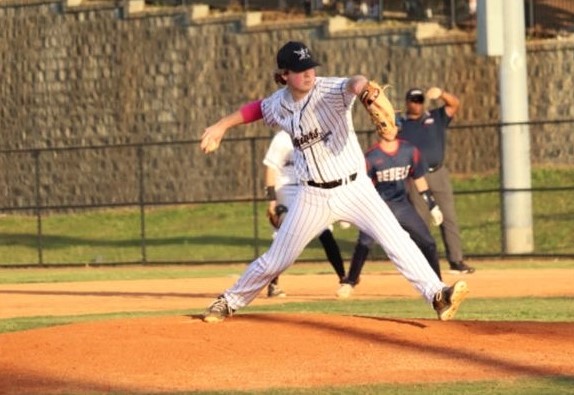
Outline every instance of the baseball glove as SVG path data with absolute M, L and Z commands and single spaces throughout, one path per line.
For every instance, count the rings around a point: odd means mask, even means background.
M 267 215 L 270 223 L 275 229 L 279 229 L 280 226 L 284 218 L 284 217 L 288 210 L 288 208 L 284 205 L 279 204 L 275 208 L 274 212 L 267 212 Z
M 397 133 L 397 127 L 395 121 L 395 111 L 391 103 L 384 92 L 389 86 L 382 87 L 377 83 L 373 81 L 369 81 L 363 90 L 359 95 L 359 99 L 369 114 L 371 119 L 375 126 L 380 137 L 393 140 Z

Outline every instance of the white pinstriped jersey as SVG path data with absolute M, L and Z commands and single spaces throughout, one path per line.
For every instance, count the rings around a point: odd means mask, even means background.
M 379 243 L 398 269 L 429 302 L 444 285 L 430 267 L 421 252 L 398 222 L 389 208 L 380 197 L 367 175 L 364 156 L 356 136 L 352 122 L 351 109 L 356 96 L 345 91 L 348 78 L 317 77 L 314 88 L 301 100 L 294 102 L 288 89 L 280 89 L 262 101 L 261 106 L 264 121 L 271 127 L 285 130 L 289 135 L 295 149 L 293 155 L 298 180 L 322 183 L 340 180 L 339 185 L 329 186 L 305 185 L 281 188 L 295 191 L 287 213 L 268 251 L 251 263 L 234 285 L 223 293 L 230 307 L 236 310 L 250 303 L 269 282 L 289 267 L 313 238 L 328 226 L 337 221 L 344 221 L 352 223 Z M 355 173 L 360 173 L 355 177 L 349 177 Z
M 317 77 L 314 88 L 302 99 L 295 102 L 288 89 L 283 88 L 263 100 L 261 105 L 264 121 L 273 128 L 280 128 L 286 131 L 291 137 L 295 150 L 293 157 L 297 176 L 301 181 L 313 181 L 321 183 L 345 178 L 354 173 L 366 171 L 362 151 L 353 127 L 351 110 L 356 96 L 346 91 L 347 78 L 329 77 Z

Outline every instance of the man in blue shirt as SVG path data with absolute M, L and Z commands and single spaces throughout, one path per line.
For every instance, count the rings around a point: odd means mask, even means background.
M 419 88 L 410 89 L 406 95 L 406 113 L 398 119 L 399 132 L 398 137 L 414 144 L 421 152 L 429 167 L 429 171 L 426 177 L 429 187 L 442 211 L 444 219 L 440 227 L 441 234 L 450 268 L 452 273 L 472 273 L 476 270 L 464 263 L 461 239 L 455 209 L 454 197 L 448 171 L 444 165 L 447 128 L 460 106 L 460 100 L 454 95 L 437 87 L 433 87 L 424 92 Z M 410 191 L 409 195 L 422 218 L 428 218 L 424 203 L 417 194 Z M 442 100 L 445 105 L 429 111 L 425 110 L 425 97 L 432 100 Z

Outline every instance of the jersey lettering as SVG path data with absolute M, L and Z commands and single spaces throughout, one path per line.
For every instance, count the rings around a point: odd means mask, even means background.
M 408 166 L 390 168 L 376 171 L 377 182 L 381 182 L 398 181 L 408 178 L 411 166 L 407 165 Z
M 294 147 L 300 150 L 303 150 L 310 147 L 319 142 L 323 140 L 327 142 L 332 132 L 330 131 L 323 133 L 319 132 L 319 131 L 316 127 L 314 130 L 308 133 L 304 133 L 299 137 L 294 137 L 293 142 Z

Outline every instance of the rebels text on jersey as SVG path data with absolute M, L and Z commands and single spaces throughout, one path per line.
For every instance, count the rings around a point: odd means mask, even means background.
M 368 150 L 365 156 L 367 167 L 367 173 L 372 180 L 378 192 L 385 201 L 401 201 L 408 198 L 406 180 L 409 177 L 416 179 L 425 175 L 428 171 L 428 166 L 421 156 L 419 151 L 415 146 L 408 142 L 403 140 L 398 140 L 398 147 L 395 151 L 389 152 L 384 151 L 378 143 Z

